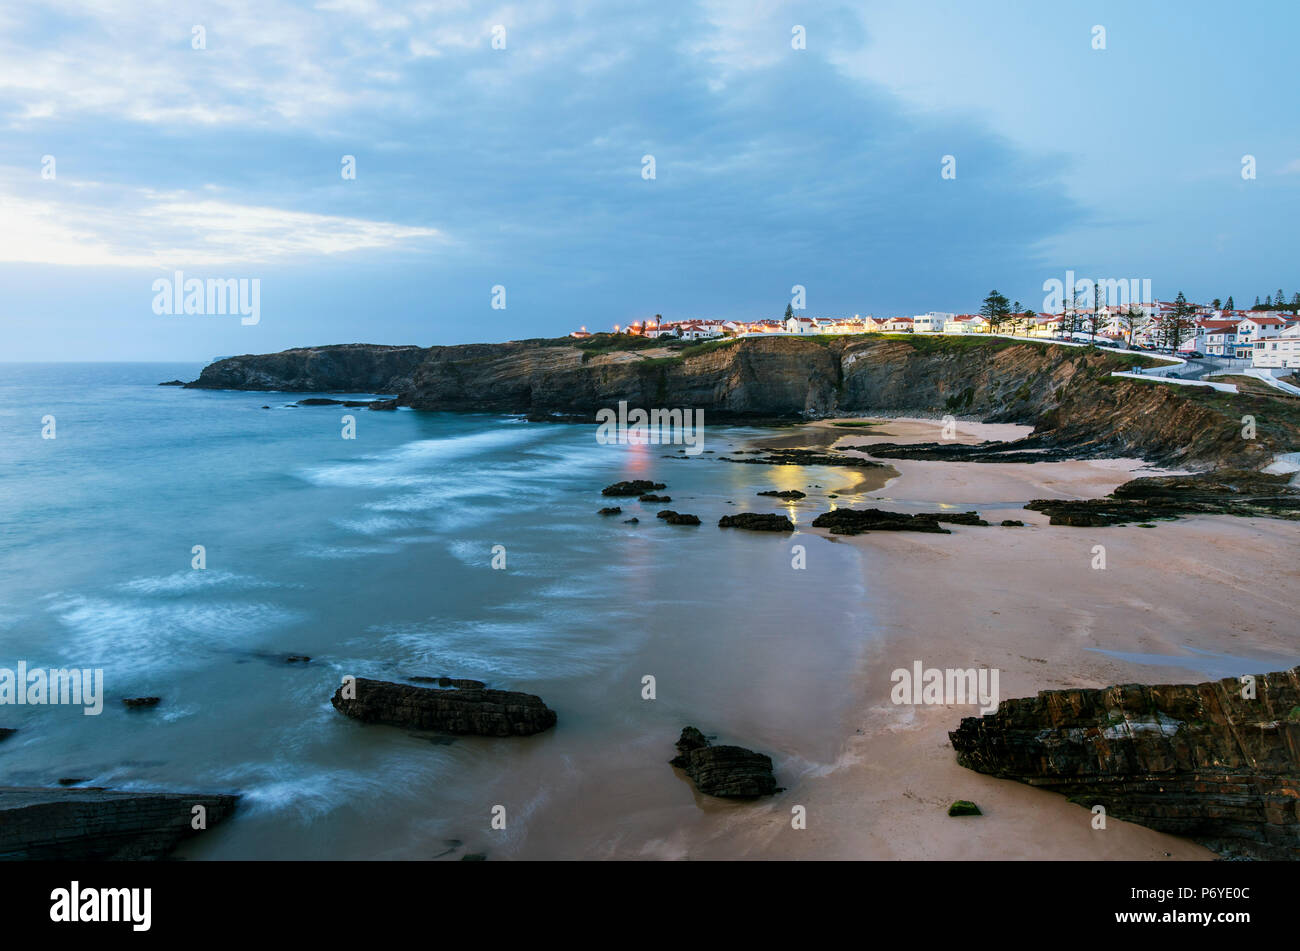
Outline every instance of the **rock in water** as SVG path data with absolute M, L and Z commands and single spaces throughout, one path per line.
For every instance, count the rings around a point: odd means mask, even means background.
M 698 516 L 687 513 L 680 513 L 670 510 L 663 510 L 657 513 L 657 517 L 672 525 L 690 525 L 697 526 L 701 524 Z
M 665 483 L 660 483 L 648 480 L 632 480 L 614 483 L 602 489 L 602 495 L 609 496 L 640 496 L 666 487 Z
M 739 513 L 739 514 L 721 517 L 718 524 L 720 528 L 732 527 L 756 531 L 790 532 L 794 531 L 795 527 L 788 517 L 782 514 L 772 513 Z
M 689 726 L 684 728 L 676 745 L 679 755 L 670 761 L 671 765 L 680 768 L 693 780 L 700 792 L 714 796 L 728 798 L 754 798 L 775 793 L 777 789 L 770 757 L 736 746 L 713 746 L 696 727 Z
M 195 806 L 203 806 L 208 829 L 231 814 L 237 805 L 237 795 L 110 791 L 96 788 L 0 787 L 0 860 L 81 861 L 162 859 L 182 840 L 197 833 L 192 827 Z
M 831 534 L 852 535 L 870 531 L 914 531 L 932 533 L 950 533 L 938 524 L 938 518 L 933 514 L 912 514 L 891 512 L 873 508 L 860 510 L 843 508 L 824 513 L 813 519 L 812 526 L 828 528 Z
M 950 806 L 947 813 L 949 817 L 972 816 L 978 816 L 983 814 L 975 803 L 965 800 L 956 800 Z
M 761 497 L 774 497 L 786 500 L 796 500 L 805 498 L 806 494 L 798 490 L 786 490 L 782 491 L 773 490 L 769 491 L 761 491 L 756 494 Z
M 538 696 L 524 693 L 465 686 L 442 689 L 356 678 L 354 698 L 344 699 L 345 685 L 340 685 L 331 700 L 332 705 L 347 716 L 364 721 L 461 735 L 524 736 L 539 733 L 555 725 L 557 717 Z
M 1037 697 L 1004 701 L 993 715 L 963 719 L 958 729 L 949 734 L 960 765 L 993 776 L 1009 778 L 1062 793 L 1086 808 L 1102 804 L 1109 816 L 1192 838 L 1226 857 L 1300 860 L 1300 672 L 1300 667 L 1253 677 L 1253 697 L 1238 678 L 1190 685 L 1122 685 L 1105 688 L 1043 691 Z

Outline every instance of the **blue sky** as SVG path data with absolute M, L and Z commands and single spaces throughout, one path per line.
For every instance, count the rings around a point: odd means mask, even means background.
M 1292 232 L 1300 193 L 1300 130 L 1295 121 L 1294 38 L 1300 34 L 1300 3 L 1049 2 L 689 3 L 386 3 L 346 0 L 319 3 L 8 0 L 0 19 L 0 360 L 181 360 L 337 342 L 436 344 L 560 335 L 583 324 L 595 330 L 661 312 L 666 318 L 779 316 L 798 283 L 812 315 L 974 310 L 990 287 L 1039 308 L 1045 281 L 1066 275 L 1150 279 L 1156 297 L 1237 298 L 1300 289 Z M 179 270 L 187 277 L 260 280 L 260 318 L 155 315 L 153 281 Z M 356 156 L 355 180 L 340 176 L 342 156 Z M 956 178 L 940 177 L 944 155 L 956 157 Z M 492 286 L 506 288 L 506 308 L 492 308 Z M 1256 178 L 1241 177 L 1244 155 L 1255 156 Z M 807 49 L 792 49 L 793 27 L 804 27 Z M 645 154 L 655 156 L 655 179 L 642 178 Z M 495 26 L 505 27 L 505 49 L 492 48 Z M 1105 27 L 1105 49 L 1094 49 L 1094 26 Z

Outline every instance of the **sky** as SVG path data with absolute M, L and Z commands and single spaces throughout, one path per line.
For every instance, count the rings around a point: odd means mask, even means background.
M 583 325 L 592 331 L 649 317 L 779 317 L 799 285 L 810 316 L 975 311 L 990 289 L 1042 310 L 1046 281 L 1076 277 L 1149 280 L 1157 299 L 1233 297 L 1240 307 L 1274 291 L 1300 291 L 1293 232 L 1300 195 L 1300 143 L 1293 53 L 1300 7 L 1290 0 L 1246 4 L 1089 0 L 875 0 L 859 3 L 530 1 L 526 3 L 231 0 L 4 0 L 0 27 L 0 361 L 191 360 L 342 342 L 433 345 L 562 335 Z M 167 313 L 178 271 L 184 282 L 241 282 L 258 293 L 241 314 Z

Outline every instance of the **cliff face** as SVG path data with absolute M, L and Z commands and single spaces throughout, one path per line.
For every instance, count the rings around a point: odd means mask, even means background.
M 1099 690 L 1044 691 L 1034 698 L 1005 700 L 994 715 L 966 719 L 949 735 L 961 766 L 1060 792 L 1086 808 L 1103 805 L 1107 815 L 1193 838 L 1226 856 L 1300 860 L 1300 667 L 1288 671 L 1256 676 L 1254 698 L 1243 697 L 1243 684 L 1233 679 L 1190 685 L 1121 685 Z
M 892 412 L 936 416 L 945 414 L 1035 425 L 1035 450 L 1061 448 L 1090 456 L 1133 455 L 1161 464 L 1263 466 L 1276 453 L 1300 448 L 1300 411 L 1249 441 L 1240 437 L 1241 415 L 1254 409 L 1207 401 L 1197 389 L 1111 378 L 1110 371 L 1128 367 L 1123 356 L 1089 349 L 989 339 L 866 336 L 842 338 L 759 337 L 686 348 L 624 338 L 591 341 L 541 340 L 428 348 L 353 345 L 292 350 L 277 354 L 229 358 L 209 366 L 192 386 L 267 390 L 394 392 L 400 404 L 424 410 L 485 411 L 587 417 L 624 399 L 632 406 L 703 409 L 709 422 L 748 417 L 814 417 Z M 1284 414 L 1266 412 L 1260 419 L 1279 420 Z
M 393 347 L 362 344 L 349 344 L 323 347 L 293 349 L 274 354 L 237 356 L 218 361 L 204 368 L 198 380 L 185 385 L 191 388 L 313 392 L 358 392 L 395 394 L 409 387 L 411 374 L 424 358 L 427 351 L 418 347 Z

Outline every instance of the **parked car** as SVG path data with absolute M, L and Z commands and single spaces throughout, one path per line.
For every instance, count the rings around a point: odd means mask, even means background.
M 1198 351 L 1191 351 L 1182 355 L 1188 359 L 1204 359 L 1204 354 Z

